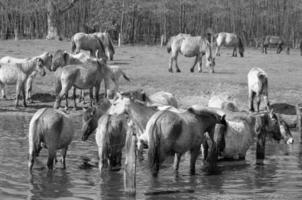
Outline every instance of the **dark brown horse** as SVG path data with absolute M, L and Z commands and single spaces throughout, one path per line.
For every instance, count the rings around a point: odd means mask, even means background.
M 277 47 L 277 52 L 275 53 L 280 54 L 283 49 L 284 44 L 284 40 L 279 36 L 271 36 L 269 35 L 265 37 L 263 41 L 262 48 L 262 52 L 266 54 L 267 54 L 267 48 L 270 47 Z

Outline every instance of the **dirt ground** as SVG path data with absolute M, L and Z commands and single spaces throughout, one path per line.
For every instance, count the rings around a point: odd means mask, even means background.
M 120 65 L 132 81 L 130 82 L 121 79 L 121 91 L 143 88 L 149 94 L 162 90 L 175 94 L 182 107 L 186 107 L 195 104 L 201 104 L 206 105 L 208 100 L 212 94 L 226 93 L 235 98 L 237 102 L 242 109 L 247 109 L 248 102 L 247 81 L 247 73 L 253 67 L 259 67 L 265 70 L 269 77 L 269 95 L 271 102 L 280 104 L 287 103 L 293 105 L 297 103 L 302 103 L 302 92 L 301 88 L 302 68 L 301 64 L 302 58 L 297 50 L 291 50 L 290 55 L 286 55 L 283 51 L 280 55 L 275 54 L 275 49 L 271 49 L 267 55 L 262 54 L 260 49 L 246 49 L 244 58 L 237 57 L 231 57 L 232 49 L 222 49 L 221 56 L 216 58 L 215 74 L 209 74 L 207 69 L 203 67 L 203 73 L 198 73 L 196 68 L 194 73 L 190 73 L 189 69 L 194 62 L 194 58 L 185 58 L 179 55 L 179 65 L 182 71 L 181 73 L 168 73 L 168 67 L 169 55 L 165 49 L 158 46 L 123 46 L 121 47 L 116 47 L 116 52 L 114 60 L 108 64 Z M 54 100 L 54 77 L 53 72 L 47 71 L 47 75 L 43 77 L 38 76 L 34 82 L 33 93 L 34 103 L 28 105 L 28 109 L 21 106 L 16 109 L 14 106 L 15 90 L 15 86 L 8 86 L 8 100 L 4 100 L 0 99 L 0 112 L 5 113 L 31 114 L 39 108 L 46 107 L 52 107 Z M 18 41 L 8 40 L 6 41 L 0 41 L 0 57 L 8 55 L 22 58 L 26 57 L 39 55 L 43 52 L 48 51 L 52 52 L 58 49 L 63 49 L 69 51 L 71 47 L 70 42 L 64 41 L 30 40 L 24 40 Z M 80 114 L 82 110 L 72 111 Z

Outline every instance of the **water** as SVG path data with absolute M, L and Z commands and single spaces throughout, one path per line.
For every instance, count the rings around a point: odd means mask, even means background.
M 249 151 L 245 161 L 219 163 L 219 172 L 215 175 L 208 175 L 200 170 L 202 163 L 199 159 L 197 163 L 197 176 L 189 176 L 189 167 L 188 156 L 185 157 L 180 165 L 180 171 L 178 176 L 174 176 L 170 158 L 163 166 L 157 179 L 151 179 L 146 166 L 146 161 L 138 163 L 137 182 L 137 192 L 136 199 L 233 199 L 302 199 L 302 147 L 298 142 L 293 145 L 273 144 L 267 144 L 266 158 L 263 166 L 255 165 L 255 147 Z M 89 157 L 93 164 L 97 158 L 97 152 L 93 137 L 87 142 L 81 142 L 79 133 L 80 119 L 75 117 L 77 131 L 73 142 L 67 154 L 67 169 L 63 170 L 59 163 L 53 173 L 49 175 L 45 166 L 47 157 L 47 150 L 42 150 L 40 156 L 35 164 L 32 177 L 28 175 L 27 163 L 28 141 L 27 135 L 30 116 L 20 116 L 0 115 L 0 199 L 132 199 L 124 193 L 123 184 L 123 172 L 110 172 L 101 178 L 97 168 L 83 169 L 79 168 L 83 163 L 82 157 Z M 167 190 L 182 190 L 182 193 L 159 195 L 145 195 L 146 192 L 155 191 L 165 191 Z M 294 141 L 299 141 L 297 133 Z

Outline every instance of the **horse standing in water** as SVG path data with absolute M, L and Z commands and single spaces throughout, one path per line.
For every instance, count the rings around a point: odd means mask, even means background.
M 257 112 L 259 112 L 259 109 L 261 101 L 261 96 L 263 96 L 266 106 L 267 110 L 269 110 L 270 104 L 269 105 L 268 94 L 268 77 L 265 71 L 260 68 L 253 68 L 249 71 L 248 76 L 248 84 L 249 104 L 249 108 L 251 112 L 254 112 L 254 100 L 256 95 L 257 101 L 256 99 L 257 105 Z
M 284 41 L 280 36 L 266 36 L 263 41 L 262 48 L 262 53 L 268 54 L 267 53 L 267 48 L 270 46 L 276 46 L 277 48 L 276 54 L 280 54 L 283 49 Z
M 181 72 L 178 66 L 177 62 L 177 58 L 179 53 L 186 57 L 195 57 L 195 61 L 193 65 L 189 71 L 194 72 L 195 65 L 198 63 L 199 72 L 202 72 L 202 56 L 205 55 L 206 59 L 206 67 L 210 68 L 210 72 L 214 74 L 215 59 L 212 54 L 212 49 L 211 45 L 207 39 L 203 38 L 200 36 L 192 36 L 188 34 L 183 34 L 181 33 L 175 36 L 172 36 L 167 44 L 167 52 L 171 54 L 168 71 L 173 73 L 172 64 L 173 66 L 173 61 L 175 62 L 176 72 Z
M 232 55 L 233 57 L 237 57 L 237 48 L 239 49 L 239 53 L 241 57 L 244 57 L 244 45 L 241 37 L 236 34 L 233 33 L 221 32 L 217 34 L 213 37 L 216 37 L 216 41 L 217 47 L 216 52 L 216 56 L 220 56 L 220 50 L 221 46 L 232 47 L 234 47 Z
M 38 110 L 31 119 L 29 127 L 29 134 L 28 138 L 29 142 L 29 160 L 28 162 L 29 170 L 32 171 L 35 159 L 39 154 L 42 148 L 48 148 L 48 158 L 47 165 L 50 170 L 52 170 L 54 161 L 56 157 L 56 152 L 58 149 L 62 149 L 62 158 L 63 168 L 66 169 L 66 164 L 65 160 L 68 146 L 71 142 L 73 138 L 74 132 L 73 125 L 71 119 L 64 113 L 60 111 L 52 109 L 43 108 Z
M 16 84 L 16 101 L 15 106 L 17 107 L 19 103 L 20 95 L 21 91 L 22 92 L 23 98 L 23 103 L 24 107 L 27 107 L 26 101 L 26 97 L 25 86 L 28 79 L 31 74 L 35 72 L 39 72 L 41 76 L 45 76 L 46 73 L 44 67 L 44 63 L 42 59 L 40 58 L 33 58 L 26 61 L 27 62 L 17 63 L 1 63 L 0 66 L 0 88 L 2 91 L 2 97 L 5 98 L 5 93 L 4 89 L 6 85 Z
M 201 144 L 206 141 L 209 148 L 209 150 L 205 159 L 208 163 L 211 170 L 216 164 L 217 156 L 216 144 L 214 140 L 214 133 L 216 124 L 225 124 L 224 118 L 214 112 L 206 111 L 200 111 L 190 108 L 182 112 L 174 112 L 167 110 L 156 112 L 150 119 L 147 124 L 145 134 L 148 138 L 148 143 L 149 147 L 148 152 L 148 162 L 153 176 L 157 176 L 161 164 L 169 154 L 176 154 L 175 158 L 174 167 L 175 171 L 178 171 L 181 156 L 189 150 L 191 154 L 190 163 L 190 171 L 191 175 L 195 175 L 195 164 L 200 151 Z

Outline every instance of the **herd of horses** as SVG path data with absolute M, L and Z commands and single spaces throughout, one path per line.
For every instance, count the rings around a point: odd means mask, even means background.
M 108 33 L 96 33 L 92 34 L 78 33 L 72 37 L 72 54 L 62 50 L 57 50 L 53 53 L 46 52 L 36 57 L 20 59 L 8 56 L 4 57 L 0 60 L 0 85 L 2 92 L 2 97 L 6 99 L 5 85 L 16 84 L 16 105 L 17 107 L 21 92 L 23 96 L 23 105 L 27 106 L 27 101 L 31 99 L 31 91 L 33 80 L 38 72 L 42 77 L 46 73 L 44 67 L 55 74 L 55 87 L 56 99 L 54 103 L 54 108 L 43 108 L 38 110 L 31 119 L 29 127 L 29 158 L 28 165 L 31 172 L 35 160 L 42 148 L 48 148 L 48 157 L 47 166 L 51 170 L 56 160 L 56 151 L 62 149 L 62 158 L 63 167 L 66 167 L 65 160 L 68 147 L 73 138 L 74 130 L 71 117 L 59 109 L 64 98 L 66 107 L 68 110 L 68 91 L 73 88 L 73 102 L 76 109 L 76 89 L 89 90 L 90 106 L 83 111 L 81 132 L 83 141 L 87 140 L 94 131 L 99 154 L 99 169 L 101 173 L 107 166 L 112 170 L 120 169 L 122 164 L 122 153 L 127 135 L 134 130 L 137 136 L 137 148 L 139 159 L 143 159 L 145 149 L 147 148 L 148 163 L 153 176 L 157 176 L 162 162 L 170 155 L 175 156 L 174 169 L 178 171 L 181 156 L 189 151 L 191 155 L 190 160 L 190 173 L 195 175 L 195 164 L 201 150 L 205 164 L 208 169 L 214 169 L 218 160 L 223 159 L 229 159 L 233 160 L 244 159 L 248 148 L 257 141 L 264 148 L 266 136 L 277 141 L 283 140 L 289 144 L 294 142 L 289 128 L 285 121 L 276 113 L 271 110 L 268 97 L 268 80 L 267 75 L 261 68 L 252 68 L 248 74 L 249 111 L 240 110 L 234 101 L 229 97 L 218 95 L 212 96 L 207 106 L 193 105 L 185 109 L 179 108 L 177 100 L 173 94 L 162 91 L 149 95 L 142 89 L 130 91 L 119 92 L 119 80 L 122 75 L 129 82 L 129 78 L 119 66 L 107 64 L 107 60 L 112 60 L 115 52 L 112 42 Z M 167 45 L 167 50 L 171 53 L 169 72 L 173 71 L 172 66 L 175 61 L 176 71 L 180 72 L 177 62 L 177 57 L 179 53 L 187 57 L 196 57 L 191 73 L 198 62 L 200 73 L 202 69 L 202 57 L 205 56 L 205 65 L 209 68 L 210 72 L 214 72 L 215 57 L 220 55 L 220 46 L 230 46 L 234 48 L 232 56 L 237 56 L 237 48 L 241 57 L 244 57 L 244 47 L 242 39 L 236 34 L 223 32 L 216 35 L 210 40 L 200 36 L 192 36 L 188 34 L 181 34 L 171 37 Z M 282 43 L 275 37 L 267 36 L 262 44 L 265 49 L 271 43 L 278 44 L 277 54 L 282 51 Z M 99 92 L 102 81 L 104 81 L 106 97 L 99 100 Z M 260 111 L 260 101 L 263 96 L 266 108 L 264 111 Z M 90 51 L 90 56 L 80 52 L 80 49 Z M 214 47 L 213 42 L 217 46 L 215 55 L 213 51 Z M 257 152 L 264 159 L 264 152 Z M 114 90 L 109 89 L 112 82 L 114 86 Z M 253 105 L 256 98 L 256 113 Z M 114 94 L 110 95 L 108 91 Z

